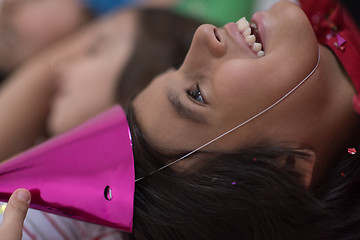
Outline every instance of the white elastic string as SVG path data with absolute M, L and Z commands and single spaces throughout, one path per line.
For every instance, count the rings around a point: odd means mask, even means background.
M 316 65 L 312 71 L 298 84 L 281 98 L 268 107 L 255 115 L 247 120 L 238 125 L 222 134 L 208 142 L 202 145 L 194 150 L 175 160 L 167 164 L 162 167 L 151 172 L 150 173 L 135 180 L 135 182 L 139 181 L 146 177 L 151 175 L 180 161 L 184 159 L 198 151 L 218 140 L 228 134 L 236 130 L 251 121 L 260 116 L 274 107 L 286 98 L 291 94 L 298 88 L 315 72 L 318 67 L 320 60 L 320 49 L 318 49 L 318 56 Z

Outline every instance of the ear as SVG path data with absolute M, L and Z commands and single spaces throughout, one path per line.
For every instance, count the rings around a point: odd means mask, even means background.
M 309 188 L 310 185 L 312 180 L 314 169 L 315 164 L 316 160 L 316 155 L 314 151 L 307 149 L 303 149 L 299 151 L 302 152 L 303 152 L 307 155 L 304 160 L 304 158 L 297 157 L 295 160 L 294 166 L 299 172 L 303 176 L 302 181 L 302 182 L 306 188 Z

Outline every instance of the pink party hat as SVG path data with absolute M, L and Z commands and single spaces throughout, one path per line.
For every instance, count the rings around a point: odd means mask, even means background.
M 44 211 L 89 222 L 116 228 L 121 230 L 132 231 L 134 189 L 135 185 L 134 164 L 130 133 L 126 117 L 121 107 L 116 106 L 83 124 L 79 127 L 16 156 L 0 165 L 0 201 L 7 201 L 11 193 L 18 188 L 26 188 L 32 193 L 32 201 L 30 207 Z

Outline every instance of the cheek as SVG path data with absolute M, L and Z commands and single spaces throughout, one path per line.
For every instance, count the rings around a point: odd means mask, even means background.
M 270 69 L 274 65 L 265 64 L 249 64 L 245 63 L 239 64 L 229 64 L 218 69 L 218 70 L 213 81 L 214 103 L 218 111 L 222 112 L 220 121 L 223 122 L 239 123 L 248 119 L 262 111 L 281 98 L 288 89 L 289 81 L 284 79 L 280 79 L 281 74 L 280 73 Z M 260 66 L 256 68 L 253 66 Z
M 266 97 L 266 87 L 264 84 L 264 77 L 265 73 L 260 70 L 254 70 L 254 67 L 249 64 L 229 64 L 224 66 L 218 71 L 214 77 L 214 86 L 215 96 L 218 101 L 222 103 L 223 107 L 232 108 L 234 109 L 237 108 L 243 109 L 249 106 L 249 104 L 261 104 L 265 101 L 264 97 Z

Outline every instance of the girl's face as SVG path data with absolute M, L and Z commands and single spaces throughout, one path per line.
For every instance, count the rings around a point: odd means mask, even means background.
M 135 12 L 130 11 L 120 13 L 113 17 L 104 20 L 97 26 L 91 29 L 92 32 L 83 39 L 86 46 L 82 51 L 74 53 L 73 55 L 62 58 L 54 58 L 53 67 L 57 74 L 56 84 L 57 86 L 56 93 L 52 103 L 48 124 L 49 131 L 53 134 L 59 134 L 81 123 L 100 112 L 109 107 L 115 103 L 115 89 L 118 79 L 130 56 L 132 51 L 136 33 L 137 23 Z
M 203 25 L 198 28 L 187 56 L 181 68 L 177 70 L 170 70 L 156 78 L 142 93 L 137 96 L 133 103 L 138 120 L 148 140 L 154 144 L 165 149 L 192 150 L 214 138 L 253 116 L 271 105 L 294 87 L 310 73 L 316 64 L 318 55 L 318 44 L 311 26 L 304 12 L 296 5 L 287 1 L 283 1 L 276 4 L 267 11 L 254 14 L 251 21 L 257 24 L 265 56 L 260 58 L 251 50 L 239 32 L 230 24 L 220 29 L 210 25 Z M 285 142 L 297 123 L 310 124 L 312 120 L 307 117 L 316 112 L 317 96 L 314 86 L 319 83 L 318 70 L 311 78 L 294 93 L 283 102 L 259 118 L 251 122 L 235 132 L 210 145 L 207 149 L 227 150 L 248 144 L 256 144 L 268 139 L 273 139 Z

